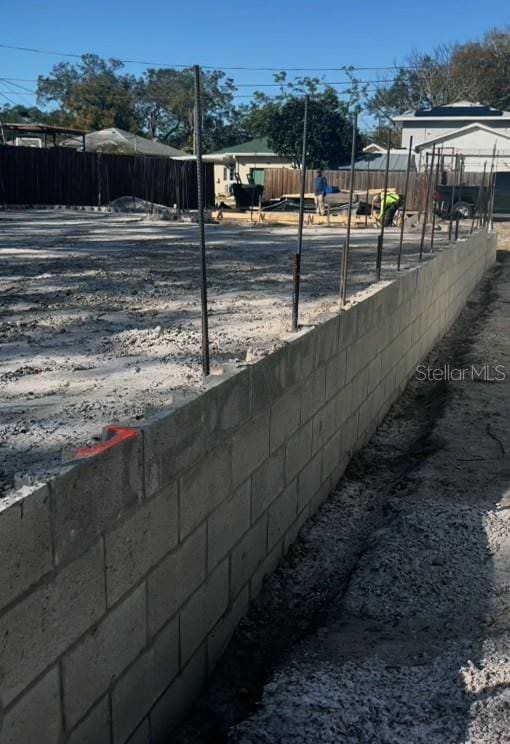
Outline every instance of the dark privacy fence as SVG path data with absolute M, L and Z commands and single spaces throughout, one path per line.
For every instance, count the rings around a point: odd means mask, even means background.
M 197 197 L 196 163 L 192 161 L 179 161 L 163 158 L 80 152 L 63 148 L 42 149 L 8 146 L 0 146 L 0 205 L 53 205 L 102 206 L 119 197 L 131 196 L 168 206 L 176 204 L 183 209 L 197 209 Z M 212 164 L 204 164 L 204 196 L 205 206 L 214 206 L 214 177 Z

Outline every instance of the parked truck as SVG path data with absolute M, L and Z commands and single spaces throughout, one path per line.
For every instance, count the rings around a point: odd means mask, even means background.
M 472 218 L 476 211 L 485 211 L 490 195 L 488 187 L 462 185 L 458 186 L 448 185 L 439 185 L 434 196 L 437 213 L 445 218 L 449 218 L 451 214 L 467 219 Z M 494 218 L 510 219 L 510 172 L 496 172 L 494 199 Z

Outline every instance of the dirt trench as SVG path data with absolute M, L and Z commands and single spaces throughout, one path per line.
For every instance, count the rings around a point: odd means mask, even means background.
M 353 460 L 336 490 L 304 528 L 294 546 L 271 577 L 239 627 L 225 655 L 185 724 L 168 738 L 170 743 L 237 742 L 248 744 L 287 742 L 349 742 L 450 744 L 454 742 L 510 742 L 510 582 L 506 579 L 510 565 L 510 253 L 499 253 L 497 266 L 476 289 L 456 324 L 423 364 L 451 376 L 451 370 L 488 367 L 489 378 L 499 364 L 507 372 L 504 380 L 492 381 L 468 374 L 466 379 L 421 380 L 418 372 L 369 443 Z

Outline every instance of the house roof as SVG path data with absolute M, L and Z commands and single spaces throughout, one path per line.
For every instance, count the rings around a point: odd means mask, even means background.
M 415 111 L 409 111 L 405 112 L 401 115 L 394 117 L 394 121 L 433 120 L 455 119 L 456 120 L 470 120 L 482 118 L 491 119 L 506 119 L 510 118 L 510 112 L 505 111 L 481 104 L 468 101 L 460 101 L 453 103 L 441 106 L 432 107 L 428 109 L 419 109 Z
M 268 156 L 279 157 L 269 146 L 267 138 L 257 138 L 237 145 L 230 146 L 208 154 L 208 156 L 225 155 L 234 156 L 241 155 L 264 156 Z
M 428 138 L 416 144 L 414 148 L 416 151 L 424 147 L 428 147 L 437 143 L 459 138 L 461 136 L 472 131 L 485 131 L 495 138 L 502 138 L 510 141 L 510 135 L 487 126 L 480 122 L 476 122 L 457 129 L 449 130 L 449 131 L 432 138 Z
M 84 136 L 87 130 L 44 124 L 12 123 L 7 123 L 3 122 L 3 127 L 9 130 L 23 134 L 51 134 L 74 135 Z
M 360 170 L 365 171 L 369 170 L 378 171 L 384 171 L 386 168 L 386 163 L 387 157 L 386 153 L 366 153 L 355 160 L 355 170 Z M 390 151 L 389 166 L 389 170 L 393 172 L 400 171 L 406 171 L 408 162 L 408 150 Z M 340 168 L 339 170 L 349 170 L 351 166 L 347 165 Z M 412 160 L 411 167 L 414 171 L 414 157 Z
M 116 146 L 125 147 L 136 154 L 148 155 L 172 158 L 185 155 L 183 151 L 177 149 L 161 143 L 157 141 L 148 139 L 128 132 L 119 128 L 106 128 L 108 129 L 99 130 L 86 135 L 85 140 L 87 150 L 95 150 L 100 149 L 105 146 Z

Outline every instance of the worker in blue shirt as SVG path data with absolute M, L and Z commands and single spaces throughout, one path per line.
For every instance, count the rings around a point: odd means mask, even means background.
M 314 197 L 316 209 L 316 213 L 320 215 L 325 215 L 325 197 L 327 186 L 327 182 L 326 178 L 322 174 L 322 172 L 319 168 L 316 172 L 314 183 Z

